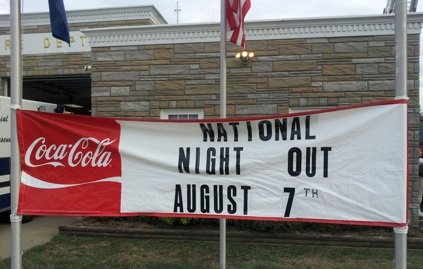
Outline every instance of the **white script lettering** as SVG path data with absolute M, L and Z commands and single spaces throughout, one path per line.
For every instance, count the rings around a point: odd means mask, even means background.
M 43 136 L 32 142 L 25 154 L 25 164 L 31 167 L 38 167 L 48 165 L 56 167 L 61 166 L 65 166 L 74 167 L 78 166 L 85 167 L 89 166 L 94 167 L 106 167 L 110 164 L 112 160 L 110 151 L 106 151 L 106 147 L 112 144 L 115 140 L 111 140 L 108 138 L 101 141 L 94 138 L 81 138 L 73 144 L 62 144 L 58 145 L 52 144 L 50 145 L 46 144 L 46 140 Z M 96 144 L 95 150 L 87 150 L 92 143 Z

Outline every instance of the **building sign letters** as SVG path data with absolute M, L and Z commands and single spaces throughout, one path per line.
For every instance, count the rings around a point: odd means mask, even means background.
M 23 53 L 28 55 L 35 54 L 62 53 L 83 52 L 92 50 L 89 45 L 87 36 L 79 31 L 71 31 L 70 36 L 71 46 L 70 46 L 62 41 L 52 37 L 51 33 L 45 33 L 23 34 Z M 10 55 L 11 41 L 9 35 L 0 35 L 0 44 L 2 44 L 0 48 L 0 55 Z

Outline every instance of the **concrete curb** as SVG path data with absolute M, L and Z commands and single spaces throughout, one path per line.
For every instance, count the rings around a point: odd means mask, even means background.
M 336 246 L 359 247 L 394 248 L 394 235 L 392 231 L 392 237 L 388 236 L 372 236 L 350 235 L 309 234 L 289 234 L 283 233 L 275 234 L 271 234 L 242 231 L 231 231 L 227 230 L 227 242 L 236 242 L 266 244 L 287 245 L 293 244 L 298 245 L 313 245 Z M 150 239 L 171 240 L 208 241 L 219 241 L 219 231 L 213 230 L 168 229 L 154 228 L 137 228 L 101 227 L 65 225 L 59 227 L 59 234 L 75 235 L 117 237 Z M 413 249 L 423 249 L 423 238 L 408 237 L 408 248 Z

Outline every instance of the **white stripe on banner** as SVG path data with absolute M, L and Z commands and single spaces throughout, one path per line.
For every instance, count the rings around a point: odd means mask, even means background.
M 120 182 L 120 178 L 116 177 L 108 178 L 95 181 L 87 182 L 89 183 L 71 184 L 57 184 L 49 182 L 33 177 L 28 174 L 24 172 L 22 172 L 22 176 L 21 180 L 22 184 L 35 188 L 48 189 L 56 189 L 72 187 L 81 186 L 89 184 L 105 182 Z

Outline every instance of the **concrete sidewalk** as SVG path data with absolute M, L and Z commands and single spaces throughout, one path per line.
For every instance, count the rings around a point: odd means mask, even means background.
M 23 252 L 35 246 L 43 244 L 49 242 L 51 238 L 58 234 L 59 230 L 58 229 L 59 226 L 73 223 L 77 219 L 74 217 L 35 217 L 32 221 L 28 223 L 22 224 L 22 244 Z M 10 223 L 0 223 L 0 260 L 10 257 L 11 233 L 10 227 Z

